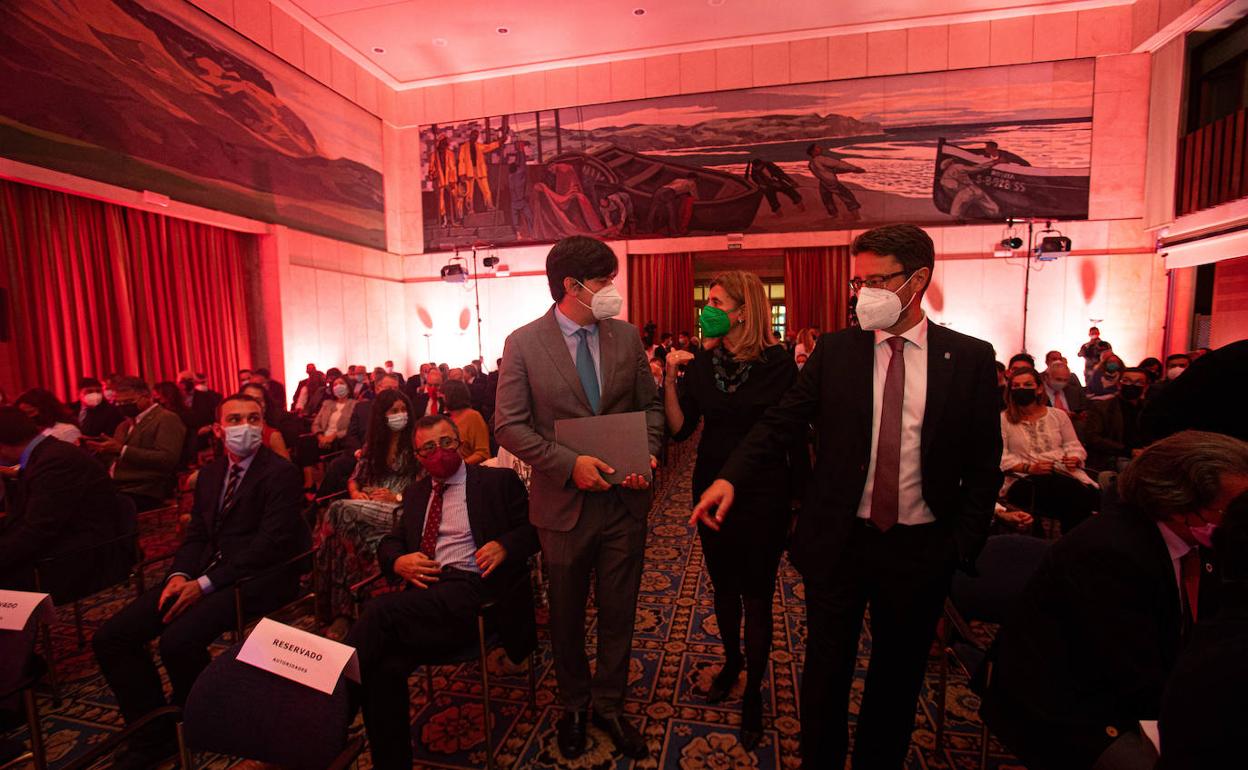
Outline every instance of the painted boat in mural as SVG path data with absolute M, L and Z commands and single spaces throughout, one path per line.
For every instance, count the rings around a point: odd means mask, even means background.
M 635 210 L 643 222 L 658 188 L 674 180 L 693 173 L 698 191 L 689 225 L 689 231 L 742 232 L 751 225 L 758 211 L 762 191 L 750 181 L 728 173 L 675 162 L 665 158 L 640 153 L 611 145 L 586 154 L 571 152 L 552 158 L 548 163 L 567 162 L 584 169 L 581 176 L 599 176 L 603 183 L 617 186 L 627 192 L 633 200 Z
M 957 146 L 941 138 L 938 143 L 933 179 L 933 203 L 941 211 L 959 220 L 987 219 L 994 220 L 1030 218 L 1072 220 L 1087 218 L 1090 168 L 1043 168 L 1012 162 L 1013 154 L 1002 152 L 1002 158 L 993 166 L 985 154 Z

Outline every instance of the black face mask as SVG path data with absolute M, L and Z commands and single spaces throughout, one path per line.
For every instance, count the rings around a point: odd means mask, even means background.
M 1035 390 L 1026 388 L 1018 388 L 1010 390 L 1010 397 L 1014 405 L 1024 407 L 1033 405 L 1037 399 L 1037 394 Z
M 1143 395 L 1144 389 L 1142 385 L 1131 383 L 1122 383 L 1119 387 L 1119 392 L 1122 398 L 1131 401 L 1137 400 Z
M 141 410 L 140 410 L 137 402 L 126 402 L 115 405 L 122 416 L 129 419 L 133 419 L 137 417 Z

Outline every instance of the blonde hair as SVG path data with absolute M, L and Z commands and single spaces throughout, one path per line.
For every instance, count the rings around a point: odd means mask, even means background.
M 812 353 L 817 343 L 819 335 L 817 331 L 814 327 L 807 327 L 799 332 L 796 339 L 797 344 L 803 345 L 805 352 L 808 356 Z
M 770 303 L 765 287 L 757 275 L 743 271 L 729 271 L 717 275 L 711 282 L 708 288 L 721 287 L 725 292 L 739 307 L 744 306 L 747 310 L 742 332 L 736 342 L 735 360 L 739 362 L 758 361 L 766 347 L 777 344 L 771 325 Z

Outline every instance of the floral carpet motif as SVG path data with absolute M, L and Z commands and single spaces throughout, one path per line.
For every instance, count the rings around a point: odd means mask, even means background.
M 693 452 L 682 446 L 661 478 L 650 522 L 628 684 L 626 715 L 648 741 L 652 758 L 636 763 L 621 757 L 604 734 L 590 727 L 588 751 L 571 763 L 559 756 L 554 725 L 560 714 L 543 608 L 539 608 L 536 704 L 529 701 L 527 665 L 514 665 L 497 649 L 489 655 L 492 703 L 490 729 L 499 768 L 618 770 L 629 767 L 670 770 L 793 770 L 799 767 L 799 689 L 806 628 L 801 579 L 785 560 L 775 596 L 774 646 L 763 687 L 765 736 L 753 753 L 745 750 L 738 740 L 740 697 L 744 676 L 724 703 L 707 704 L 704 691 L 722 661 L 710 583 L 702 567 L 702 555 L 696 533 L 687 525 Z M 485 741 L 480 673 L 476 662 L 434 668 L 432 699 L 425 691 L 425 670 L 417 670 L 410 681 L 412 729 L 417 767 L 453 770 L 485 767 Z M 93 661 L 89 647 L 78 650 L 70 609 L 64 608 L 52 630 L 63 701 L 57 708 L 46 685 L 38 694 L 53 770 L 66 765 L 121 726 L 114 699 Z M 976 715 L 978 701 L 957 666 L 950 667 L 946 736 L 940 752 L 934 750 L 936 706 L 932 689 L 939 679 L 934 658 L 916 712 L 916 728 L 906 770 L 970 770 L 979 766 L 981 726 Z M 83 604 L 87 636 L 134 594 L 118 588 Z M 147 553 L 159 553 L 175 542 L 172 521 L 142 521 Z M 863 633 L 854 687 L 847 703 L 852 719 L 859 705 L 870 647 L 869 627 Z M 997 770 L 1023 770 L 994 740 L 990 742 L 988 767 Z M 236 759 L 200 754 L 198 766 L 220 770 L 236 765 Z M 591 656 L 596 641 L 595 614 L 591 608 L 586 636 Z M 25 740 L 25 727 L 6 733 L 7 738 Z M 358 767 L 371 767 L 365 752 Z

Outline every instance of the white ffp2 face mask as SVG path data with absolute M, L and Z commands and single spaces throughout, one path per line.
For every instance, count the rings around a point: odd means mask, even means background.
M 234 455 L 244 458 L 249 457 L 257 451 L 261 443 L 263 432 L 260 425 L 227 425 L 223 430 L 223 442 L 228 450 Z
M 616 317 L 622 311 L 623 298 L 615 284 L 610 283 L 592 295 L 591 304 L 580 303 L 591 311 L 597 321 Z M 577 281 L 579 285 L 587 291 L 591 291 L 584 284 Z
M 902 314 L 917 295 L 912 294 L 911 299 L 903 306 L 896 292 L 881 288 L 864 287 L 858 290 L 855 312 L 861 328 L 865 330 L 876 330 L 888 328 L 896 324 Z M 903 289 L 918 272 L 912 274 L 898 290 Z

